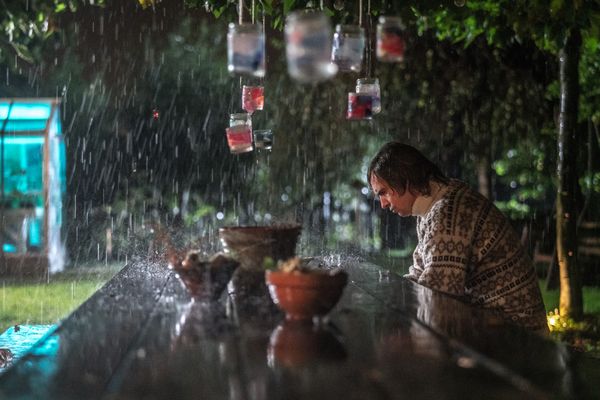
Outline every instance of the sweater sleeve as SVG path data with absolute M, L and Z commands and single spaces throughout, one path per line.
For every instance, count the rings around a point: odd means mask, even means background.
M 443 229 L 443 225 L 439 219 L 429 218 L 423 221 L 422 232 L 419 245 L 417 246 L 418 256 L 422 261 L 423 270 L 418 279 L 418 283 L 439 291 L 458 296 L 464 296 L 468 264 L 468 250 L 470 246 L 469 238 L 450 234 Z
M 417 247 L 413 254 L 413 264 L 409 268 L 408 273 L 404 275 L 404 277 L 412 280 L 418 282 L 419 278 L 423 271 L 423 262 Z
M 417 230 L 416 228 L 417 233 L 418 243 L 413 253 L 413 264 L 409 268 L 408 273 L 404 275 L 405 278 L 410 279 L 417 282 L 423 271 L 423 262 L 420 255 L 419 245 L 420 247 L 422 233 L 420 228 L 422 219 L 421 217 L 417 217 Z

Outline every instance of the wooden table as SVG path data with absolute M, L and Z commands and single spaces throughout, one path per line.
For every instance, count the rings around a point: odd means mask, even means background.
M 578 381 L 577 359 L 563 347 L 544 338 L 501 323 L 493 314 L 466 305 L 450 297 L 434 292 L 365 262 L 347 260 L 345 264 L 351 278 L 342 298 L 326 322 L 317 327 L 287 324 L 282 315 L 265 296 L 231 299 L 226 292 L 217 302 L 193 302 L 176 277 L 162 263 L 134 262 L 126 267 L 11 368 L 0 377 L 0 398 L 97 399 L 473 399 L 512 399 L 587 398 L 593 389 Z

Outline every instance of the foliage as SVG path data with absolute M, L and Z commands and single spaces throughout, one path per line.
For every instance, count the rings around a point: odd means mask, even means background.
M 557 309 L 549 312 L 547 318 L 551 335 L 554 339 L 564 343 L 576 350 L 586 352 L 591 355 L 596 357 L 600 357 L 600 316 L 596 315 L 587 315 L 581 321 L 576 321 L 571 318 L 560 316 Z
M 85 0 L 54 0 L 20 1 L 0 0 L 0 29 L 2 33 L 0 37 L 0 62 L 6 62 L 11 68 L 20 69 L 20 62 L 24 61 L 30 64 L 40 60 L 43 45 L 47 39 L 57 32 L 55 21 L 56 15 L 67 11 L 74 12 L 83 4 Z M 103 5 L 105 0 L 91 0 L 89 4 Z
M 531 217 L 533 213 L 543 214 L 551 214 L 552 204 L 549 200 L 554 198 L 554 184 L 552 175 L 547 172 L 552 170 L 555 163 L 553 156 L 554 144 L 550 133 L 537 135 L 538 140 L 536 147 L 528 140 L 513 142 L 516 146 L 505 151 L 501 158 L 495 161 L 492 165 L 500 183 L 505 187 L 510 188 L 507 192 L 496 195 L 496 205 L 510 217 L 516 219 L 523 219 Z
M 558 290 L 547 290 L 541 285 L 542 293 L 547 314 L 548 324 L 552 338 L 566 344 L 579 351 L 583 351 L 595 357 L 600 357 L 600 289 L 592 287 L 584 287 L 583 291 L 585 316 L 580 322 L 560 315 L 557 310 L 559 297 Z

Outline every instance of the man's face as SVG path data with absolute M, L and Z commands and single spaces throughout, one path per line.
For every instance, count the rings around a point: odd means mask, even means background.
M 413 193 L 407 188 L 402 195 L 395 190 L 384 180 L 373 174 L 370 179 L 370 183 L 373 191 L 379 199 L 383 209 L 387 208 L 391 211 L 401 216 L 410 216 L 412 212 L 412 207 L 416 199 L 417 195 Z

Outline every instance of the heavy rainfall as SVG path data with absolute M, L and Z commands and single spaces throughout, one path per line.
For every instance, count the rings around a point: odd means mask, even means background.
M 30 289 L 26 306 L 8 291 L 26 284 L 13 275 L 3 275 L 1 331 L 30 327 L 36 338 L 51 329 L 132 261 L 153 264 L 150 270 L 161 276 L 171 254 L 196 250 L 208 257 L 224 250 L 217 231 L 224 226 L 302 225 L 297 252 L 302 257 L 317 257 L 334 266 L 346 260 L 367 260 L 383 267 L 383 275 L 407 272 L 417 240 L 414 219 L 401 219 L 381 208 L 365 177 L 371 157 L 389 140 L 399 140 L 420 149 L 450 177 L 462 179 L 492 201 L 510 219 L 535 263 L 538 278 L 555 282 L 548 289 L 557 290 L 558 266 L 548 260 L 556 250 L 556 226 L 557 136 L 560 70 L 556 55 L 528 39 L 478 37 L 466 44 L 446 38 L 408 18 L 402 25 L 406 51 L 400 62 L 381 62 L 375 54 L 375 17 L 367 23 L 365 61 L 322 79 L 298 78 L 287 64 L 284 24 L 261 12 L 261 7 L 246 10 L 244 22 L 261 22 L 265 41 L 265 73 L 261 74 L 234 73 L 228 65 L 228 33 L 239 16 L 233 11 L 217 18 L 211 1 L 193 8 L 180 1 L 121 0 L 100 5 L 81 3 L 76 10 L 54 14 L 46 21 L 56 33 L 43 40 L 29 42 L 29 50 L 3 43 L 0 49 L 0 102 L 8 107 L 10 101 L 49 99 L 57 104 L 65 152 L 58 213 L 59 242 L 28 243 L 31 228 L 19 219 L 14 247 L 6 247 L 11 228 L 3 217 L 2 266 L 13 271 L 29 268 L 26 254 L 48 253 L 47 269 L 32 268 L 31 281 L 47 289 Z M 599 76 L 582 79 L 581 142 L 578 148 L 580 181 L 579 223 L 600 221 L 598 202 L 598 99 L 591 90 Z M 263 86 L 264 104 L 251 113 L 251 130 L 271 131 L 267 144 L 232 152 L 228 143 L 231 116 L 248 110 L 241 95 L 245 88 Z M 381 111 L 371 117 L 349 117 L 358 78 L 378 78 Z M 359 2 L 339 0 L 330 2 L 339 23 L 356 24 L 368 17 L 356 13 Z M 3 188 L 21 179 L 30 183 L 28 164 L 12 170 L 3 168 Z M 28 202 L 29 193 L 3 190 L 2 213 L 8 215 L 15 202 Z M 597 49 L 582 54 L 581 69 L 598 72 Z M 104 287 L 117 300 L 126 292 L 132 278 Z M 594 260 L 581 269 L 586 283 L 598 283 Z M 456 0 L 449 8 L 465 10 L 469 2 Z M 139 304 L 122 304 L 135 314 L 143 309 Z M 151 283 L 140 291 L 161 293 Z M 0 129 L 7 115 L 0 113 Z M 32 344 L 23 341 L 23 353 Z M 91 316 L 96 309 L 82 309 Z

